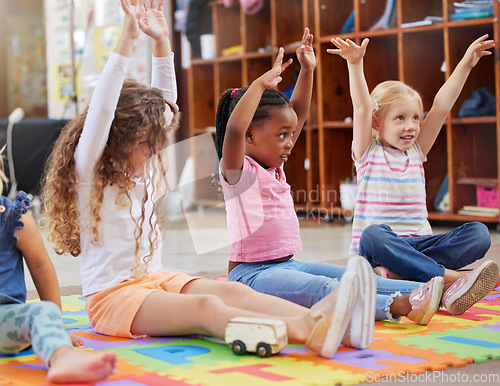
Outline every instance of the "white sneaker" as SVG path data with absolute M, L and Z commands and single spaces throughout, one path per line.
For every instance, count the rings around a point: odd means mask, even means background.
M 334 291 L 329 294 L 311 307 L 310 311 L 312 318 L 319 318 L 307 340 L 305 346 L 326 358 L 331 358 L 336 352 L 344 335 L 350 320 L 359 295 L 359 277 L 353 272 L 345 272 Z
M 361 349 L 365 349 L 370 345 L 373 339 L 373 334 L 375 318 L 377 288 L 373 270 L 371 266 L 366 259 L 357 254 L 348 260 L 346 272 L 353 272 L 358 276 L 360 285 L 359 292 L 359 296 L 357 301 L 349 324 L 342 340 L 342 345 Z

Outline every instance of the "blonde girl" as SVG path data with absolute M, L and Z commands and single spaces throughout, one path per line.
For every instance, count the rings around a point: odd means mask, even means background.
M 354 112 L 352 154 L 356 166 L 358 181 L 358 191 L 353 222 L 351 251 L 363 255 L 382 276 L 424 281 L 436 276 L 443 277 L 446 284 L 455 283 L 443 294 L 443 303 L 451 314 L 462 313 L 490 292 L 498 278 L 498 266 L 492 261 L 485 262 L 477 269 L 465 274 L 457 270 L 482 258 L 488 250 L 491 243 L 487 226 L 478 222 L 467 223 L 445 234 L 433 235 L 427 216 L 423 162 L 435 141 L 471 70 L 483 56 L 491 55 L 490 48 L 494 47 L 494 42 L 484 35 L 471 44 L 449 78 L 437 93 L 429 113 L 424 117 L 422 100 L 417 92 L 406 84 L 396 81 L 388 81 L 377 85 L 370 95 L 363 72 L 363 60 L 369 40 L 364 38 L 360 46 L 348 39 L 333 38 L 332 43 L 338 48 L 327 50 L 333 54 L 337 54 L 346 60 L 350 79 L 350 89 Z

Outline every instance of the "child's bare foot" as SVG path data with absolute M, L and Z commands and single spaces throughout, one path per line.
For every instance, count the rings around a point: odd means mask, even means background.
M 47 376 L 47 380 L 52 383 L 93 382 L 105 379 L 115 371 L 116 361 L 116 354 L 113 352 L 92 352 L 76 350 L 69 346 L 62 346 L 55 351 L 50 359 L 49 369 Z

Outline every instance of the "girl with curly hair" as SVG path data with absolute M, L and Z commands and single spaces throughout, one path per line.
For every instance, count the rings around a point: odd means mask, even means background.
M 261 294 L 242 284 L 203 279 L 182 273 L 163 270 L 161 264 L 162 239 L 156 210 L 162 194 L 165 169 L 160 153 L 167 145 L 169 134 L 178 126 L 179 112 L 175 104 L 176 96 L 175 75 L 167 25 L 162 11 L 164 2 L 140 0 L 138 8 L 135 0 L 121 0 L 125 16 L 123 31 L 115 51 L 111 54 L 95 89 L 87 110 L 65 127 L 49 159 L 44 190 L 44 205 L 50 228 L 49 237 L 58 253 L 81 256 L 81 272 L 83 295 L 87 297 L 86 308 L 92 325 L 98 333 L 124 337 L 181 335 L 193 333 L 207 334 L 223 338 L 228 321 L 233 317 L 242 316 L 284 320 L 290 342 L 304 344 L 312 350 L 327 356 L 338 343 L 327 339 L 328 332 L 337 326 L 336 318 L 332 315 L 338 291 L 309 309 L 270 295 Z M 153 51 L 152 66 L 152 88 L 125 78 L 130 52 L 140 30 L 152 38 Z M 151 158 L 160 162 L 146 162 Z

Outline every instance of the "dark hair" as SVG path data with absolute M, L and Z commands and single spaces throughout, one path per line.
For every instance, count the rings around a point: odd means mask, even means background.
M 222 152 L 228 119 L 237 104 L 249 87 L 244 87 L 239 89 L 228 89 L 222 94 L 219 100 L 216 116 L 216 149 L 219 161 L 222 157 Z M 275 89 L 266 89 L 263 93 L 258 106 L 252 119 L 252 123 L 254 124 L 262 120 L 270 118 L 269 107 L 292 107 L 290 100 L 281 92 Z M 218 167 L 214 174 L 218 174 Z

